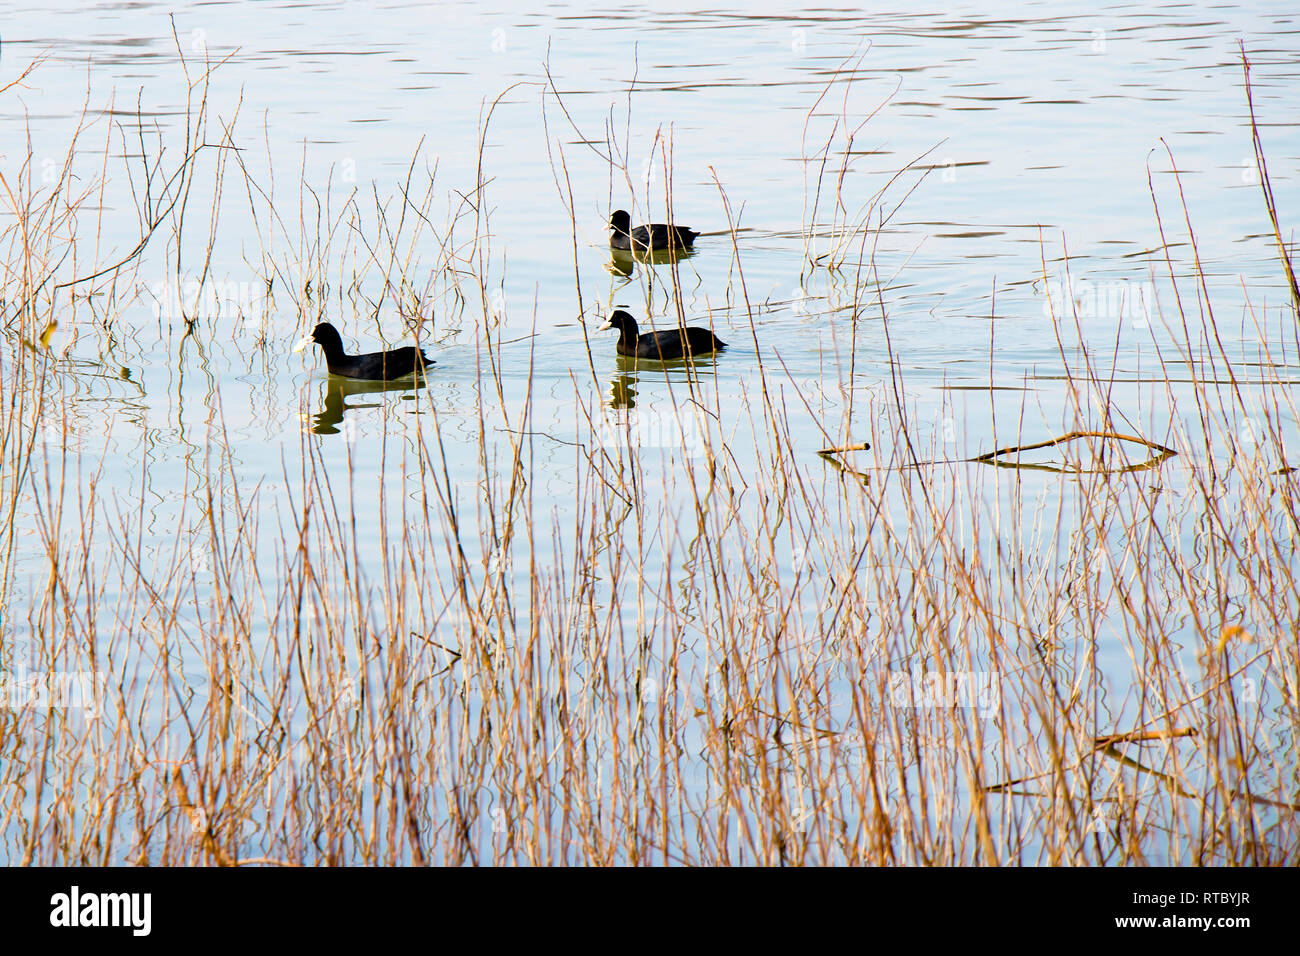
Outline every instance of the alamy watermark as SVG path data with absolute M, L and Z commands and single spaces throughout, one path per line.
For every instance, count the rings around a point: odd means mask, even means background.
M 894 706 L 919 709 L 963 707 L 975 709 L 982 718 L 992 717 L 1001 707 L 1000 680 L 995 672 L 939 671 L 891 671 L 887 674 L 890 700 Z
M 251 316 L 261 315 L 268 308 L 266 282 L 208 280 L 201 283 L 197 280 L 179 281 L 169 278 L 150 283 L 145 287 L 150 298 L 155 318 L 166 320 L 192 318 L 197 315 L 232 314 Z
M 1148 328 L 1152 316 L 1156 314 L 1156 291 L 1152 282 L 1113 281 L 1099 282 L 1083 279 L 1071 280 L 1068 285 L 1061 279 L 1050 280 L 1042 307 L 1044 316 L 1050 318 L 1054 312 L 1059 315 L 1074 314 L 1081 318 L 1104 318 L 1131 322 L 1136 329 Z
M 701 456 L 706 448 L 706 436 L 695 413 L 687 409 L 676 411 L 638 411 L 624 420 L 613 417 L 602 418 L 593 431 L 593 438 L 598 445 L 607 448 L 633 447 L 641 450 L 660 449 L 678 451 L 688 457 Z
M 19 664 L 14 673 L 0 670 L 0 706 L 14 711 L 29 708 L 67 710 L 80 707 L 86 719 L 93 720 L 101 715 L 109 676 L 105 672 L 74 671 L 54 671 L 34 674 L 24 665 Z

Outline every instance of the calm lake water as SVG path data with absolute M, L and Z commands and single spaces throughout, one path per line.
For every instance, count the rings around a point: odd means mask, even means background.
M 1044 440 L 1078 425 L 1061 376 L 1088 357 L 1100 366 L 1130 430 L 1169 444 L 1193 390 L 1166 384 L 1159 356 L 1177 365 L 1180 328 L 1155 210 L 1158 201 L 1177 275 L 1193 273 L 1179 193 L 1180 182 L 1227 352 L 1258 364 L 1263 325 L 1274 376 L 1300 379 L 1296 331 L 1278 317 L 1289 296 L 1257 180 L 1238 41 L 1251 53 L 1254 100 L 1284 232 L 1300 206 L 1299 31 L 1292 4 L 960 3 L 906 12 L 757 5 L 699 12 L 687 4 L 576 6 L 479 3 L 211 3 L 178 11 L 154 2 L 13 3 L 0 36 L 0 81 L 8 82 L 35 56 L 47 61 L 1 103 L 7 134 L 0 167 L 12 182 L 25 159 L 24 122 L 41 172 L 56 176 L 76 125 L 87 122 L 75 171 L 88 181 L 105 174 L 102 221 L 77 226 L 87 266 L 115 261 L 139 241 L 142 179 L 122 173 L 121 160 L 164 138 L 170 165 L 183 155 L 187 89 L 178 46 L 196 77 L 204 57 L 221 64 L 209 81 L 207 141 L 239 148 L 204 151 L 184 230 L 191 251 L 180 276 L 161 265 L 177 237 L 159 233 L 106 320 L 91 300 L 71 301 L 49 345 L 67 370 L 45 447 L 76 451 L 76 482 L 109 509 L 139 514 L 144 546 L 172 547 L 177 527 L 202 530 L 208 510 L 199 479 L 215 446 L 241 483 L 262 485 L 267 535 L 278 538 L 273 515 L 309 451 L 347 485 L 363 537 L 376 552 L 380 485 L 401 491 L 398 463 L 437 417 L 450 473 L 472 522 L 486 522 L 480 490 L 480 415 L 504 443 L 531 386 L 532 507 L 560 527 L 575 510 L 575 443 L 587 429 L 581 409 L 599 409 L 661 453 L 644 489 L 670 516 L 689 509 L 690 488 L 673 480 L 684 450 L 657 432 L 687 382 L 684 370 L 628 368 L 598 325 L 615 305 L 672 325 L 671 268 L 611 271 L 604 222 L 611 208 L 633 208 L 636 221 L 664 219 L 666 173 L 671 175 L 673 218 L 706 233 L 678 269 L 684 314 L 734 346 L 702 370 L 701 387 L 740 456 L 754 456 L 761 356 L 769 389 L 784 396 L 797 455 L 813 463 L 824 446 L 871 440 L 877 463 L 901 460 L 880 438 L 902 407 L 919 429 L 925 457 L 963 459 L 1013 443 Z M 376 196 L 395 222 L 408 178 L 433 225 L 398 253 L 413 292 L 427 291 L 421 340 L 437 364 L 425 389 L 341 390 L 326 376 L 319 350 L 290 351 L 321 314 L 335 323 L 353 352 L 412 341 L 391 295 L 372 319 L 339 279 L 360 271 L 378 297 L 363 238 L 341 230 L 323 251 L 302 240 L 356 202 L 372 223 Z M 460 242 L 471 238 L 480 161 L 484 187 L 486 296 L 501 365 L 501 391 L 480 389 L 484 308 L 431 283 L 453 216 Z M 44 549 L 27 513 L 19 516 L 14 598 L 5 615 L 19 632 L 43 583 Z M 1027 472 L 1015 489 L 1030 505 L 1075 518 L 1068 479 Z M 1117 644 L 1097 648 L 1115 684 L 1117 722 L 1133 664 Z M 836 243 L 845 220 L 874 228 L 865 249 L 875 268 L 857 272 L 860 242 Z M 186 338 L 174 290 L 191 297 L 206 266 L 193 334 Z M 840 152 L 853 135 L 838 217 L 834 197 L 840 158 L 819 158 L 828 141 Z M 324 260 L 325 302 L 297 293 Z M 859 280 L 871 282 L 870 309 L 853 325 L 852 305 Z M 220 160 L 229 178 L 214 219 L 211 181 Z M 1059 314 L 1076 301 L 1060 343 L 1049 314 L 1049 295 Z M 270 195 L 283 222 L 250 215 Z M 265 194 L 251 201 L 236 162 Z M 808 261 L 847 254 L 839 272 Z M 980 510 L 1011 492 L 986 488 Z M 611 143 L 625 158 L 626 170 L 610 165 Z M 1294 438 L 1297 423 L 1283 410 L 1281 428 Z M 266 297 L 267 262 L 279 273 Z

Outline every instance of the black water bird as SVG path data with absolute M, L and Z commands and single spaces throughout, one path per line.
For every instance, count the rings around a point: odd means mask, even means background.
M 330 374 L 352 379 L 378 381 L 393 380 L 423 371 L 431 362 L 420 347 L 408 346 L 381 352 L 350 356 L 345 352 L 339 332 L 332 324 L 326 322 L 317 325 L 309 337 L 305 338 L 297 344 L 294 351 L 300 351 L 314 342 L 322 347 Z
M 688 250 L 692 248 L 694 240 L 701 233 L 684 226 L 671 226 L 663 224 L 640 225 L 632 229 L 630 216 L 625 210 L 618 210 L 611 215 L 609 224 L 610 230 L 610 245 L 612 249 L 638 252 Z
M 677 359 L 720 351 L 728 347 L 709 330 L 700 327 L 678 328 L 638 334 L 638 326 L 634 317 L 626 311 L 617 310 L 609 318 L 606 323 L 597 330 L 618 329 L 621 333 L 616 347 L 619 354 L 632 357 L 665 360 Z

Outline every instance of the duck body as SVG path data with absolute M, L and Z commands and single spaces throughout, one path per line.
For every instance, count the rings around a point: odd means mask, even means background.
M 683 250 L 691 250 L 695 238 L 701 233 L 684 226 L 671 226 L 664 224 L 640 225 L 632 229 L 630 216 L 625 210 L 618 210 L 610 216 L 610 247 L 618 250 L 644 252 Z
M 408 346 L 386 351 L 356 355 L 349 355 L 345 352 L 341 337 L 336 328 L 330 323 L 319 323 L 309 337 L 298 344 L 298 351 L 314 342 L 323 349 L 329 374 L 351 379 L 377 381 L 384 381 L 402 378 L 423 371 L 431 362 L 420 347 Z
M 636 320 L 627 311 L 619 310 L 613 313 L 607 322 L 600 330 L 619 329 L 621 334 L 616 346 L 618 354 L 631 357 L 661 360 L 671 360 L 721 351 L 728 346 L 707 329 L 694 327 L 655 331 L 639 334 Z

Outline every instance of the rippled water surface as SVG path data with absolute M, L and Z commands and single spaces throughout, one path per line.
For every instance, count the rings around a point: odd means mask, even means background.
M 1300 374 L 1286 281 L 1258 182 L 1238 43 L 1250 51 L 1255 108 L 1283 227 L 1300 207 L 1299 28 L 1290 4 L 975 3 L 909 10 L 609 4 L 591 11 L 561 3 L 211 3 L 179 10 L 153 3 L 81 3 L 12 4 L 0 35 L 0 84 L 39 56 L 45 61 L 1 102 L 6 132 L 0 169 L 16 183 L 30 138 L 36 183 L 58 179 L 73 131 L 84 125 L 73 175 L 96 189 L 77 219 L 77 278 L 126 256 L 141 238 L 141 204 L 165 192 L 128 161 L 162 153 L 168 169 L 185 156 L 185 111 L 206 96 L 208 117 L 182 230 L 162 229 L 112 289 L 94 281 L 62 290 L 50 351 L 64 370 L 41 461 L 64 461 L 66 487 L 80 487 L 150 548 L 171 548 L 178 527 L 202 532 L 214 511 L 199 478 L 218 466 L 260 494 L 261 534 L 275 541 L 307 456 L 330 470 L 360 532 L 362 566 L 381 551 L 379 509 L 444 528 L 396 466 L 440 430 L 439 454 L 471 529 L 491 525 L 480 461 L 506 470 L 511 435 L 529 436 L 531 505 L 546 545 L 584 506 L 576 480 L 593 409 L 609 441 L 636 429 L 647 454 L 645 494 L 665 501 L 662 523 L 690 515 L 692 447 L 662 433 L 668 411 L 692 394 L 715 413 L 741 468 L 763 456 L 761 402 L 783 404 L 795 457 L 829 487 L 839 478 L 815 453 L 826 446 L 872 440 L 877 462 L 910 459 L 878 442 L 901 413 L 911 417 L 923 459 L 963 459 L 1018 442 L 1041 441 L 1080 425 L 1064 371 L 1098 367 L 1124 431 L 1174 445 L 1178 424 L 1195 418 L 1195 389 L 1178 380 L 1185 356 L 1208 348 L 1180 322 L 1171 268 L 1187 315 L 1203 315 L 1208 294 L 1226 353 L 1284 383 Z M 675 288 L 688 323 L 709 325 L 733 347 L 695 371 L 628 364 L 598 325 L 618 305 L 663 328 L 676 322 Z M 420 340 L 436 363 L 426 387 L 354 386 L 328 378 L 320 351 L 290 349 L 321 318 L 334 322 L 354 351 Z M 670 265 L 611 262 L 604 223 L 611 208 L 631 208 L 637 221 L 664 219 L 670 180 L 672 218 L 704 232 L 693 255 Z M 38 615 L 46 552 L 29 507 L 19 513 L 10 622 Z M 1014 494 L 1053 520 L 1081 522 L 1071 481 L 1053 472 L 1022 472 Z M 1104 635 L 1097 654 L 1122 690 L 1133 662 Z M 648 546 L 651 574 L 683 556 Z M 464 256 L 459 284 L 439 269 L 448 254 Z M 851 527 L 845 507 L 827 505 L 828 528 Z M 642 622 L 648 610 L 629 599 L 615 613 Z M 388 244 L 375 210 L 406 231 Z M 1196 283 L 1184 203 L 1206 285 Z M 1274 408 L 1282 434 L 1297 437 L 1292 413 Z M 989 490 L 980 508 L 990 512 L 1012 492 Z M 1199 455 L 1227 447 L 1229 435 L 1213 435 Z

